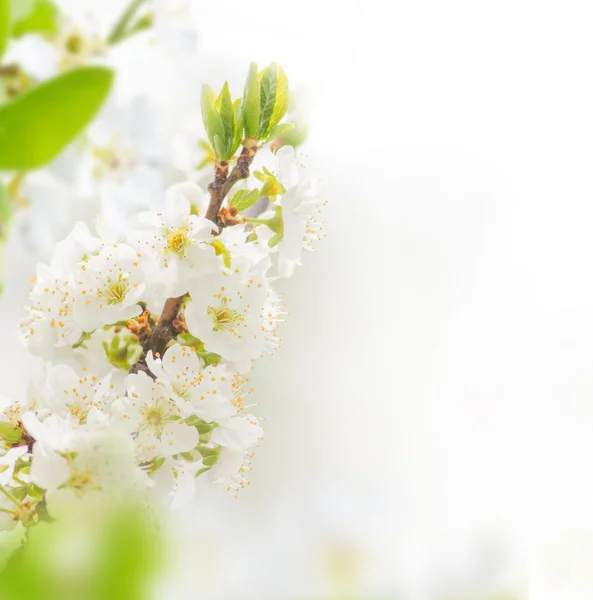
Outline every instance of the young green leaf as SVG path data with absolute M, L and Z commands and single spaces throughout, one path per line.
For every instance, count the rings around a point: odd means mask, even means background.
M 240 100 L 233 102 L 226 81 L 218 98 L 211 86 L 204 86 L 202 93 L 202 114 L 206 131 L 218 161 L 229 161 L 240 144 L 243 129 L 240 117 Z
M 90 123 L 109 94 L 113 81 L 114 73 L 105 67 L 89 66 L 71 70 L 39 85 L 23 94 L 13 101 L 0 107 L 0 169 L 11 170 L 26 170 L 39 168 L 50 161 Z
M 12 5 L 11 32 L 12 37 L 18 38 L 29 33 L 50 34 L 58 32 L 58 24 L 59 12 L 54 2 L 50 0 L 12 0 L 11 5 Z
M 223 155 L 218 157 L 222 160 L 229 160 L 232 155 L 232 147 L 234 140 L 234 134 L 235 126 L 234 119 L 235 117 L 233 104 L 228 85 L 226 81 L 217 102 L 220 107 L 220 118 L 223 132 L 222 137 Z
M 260 73 L 260 117 L 259 126 L 257 134 L 258 139 L 265 139 L 269 130 L 272 116 L 274 111 L 274 107 L 276 99 L 277 73 L 276 64 L 274 63 Z
M 290 123 L 284 123 L 274 126 L 268 135 L 267 140 L 273 140 L 280 137 L 293 130 L 296 127 Z
M 238 190 L 235 194 L 230 201 L 230 205 L 232 208 L 236 208 L 239 212 L 243 211 L 253 206 L 260 196 L 259 190 L 255 189 L 250 191 L 248 190 Z
M 269 128 L 266 132 L 268 136 L 269 136 L 272 129 L 278 125 L 287 112 L 289 106 L 289 102 L 288 79 L 283 70 L 280 66 L 277 66 L 276 92 L 274 108 L 272 116 L 270 120 Z
M 216 137 L 221 137 L 222 133 L 222 125 L 219 113 L 217 109 L 217 98 L 213 89 L 209 85 L 204 85 L 202 89 L 201 107 L 204 126 L 211 144 L 217 153 L 216 145 L 214 141 Z
M 10 31 L 10 23 L 11 13 L 10 9 L 9 0 L 0 0 L 0 60 L 3 55 L 7 45 Z
M 256 63 L 252 63 L 245 86 L 244 94 L 241 109 L 243 125 L 245 130 L 246 137 L 256 137 L 258 131 L 260 116 L 260 81 Z
M 231 155 L 234 155 L 236 151 L 239 147 L 241 143 L 243 132 L 243 123 L 241 117 L 241 99 L 237 99 L 233 105 L 234 111 L 234 127 L 235 125 L 234 137 L 231 150 Z

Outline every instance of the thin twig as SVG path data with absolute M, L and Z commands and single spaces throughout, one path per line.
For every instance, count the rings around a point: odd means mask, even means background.
M 219 227 L 223 226 L 218 216 L 223 203 L 226 197 L 232 188 L 238 181 L 248 178 L 250 173 L 249 169 L 255 157 L 257 150 L 257 140 L 253 138 L 247 138 L 244 145 L 240 156 L 236 165 L 228 175 L 224 178 L 216 176 L 215 179 L 208 187 L 210 194 L 210 202 L 205 217 L 214 223 Z

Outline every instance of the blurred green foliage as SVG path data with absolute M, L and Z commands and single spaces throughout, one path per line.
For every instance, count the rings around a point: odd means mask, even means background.
M 15 553 L 0 576 L 0 597 L 4 600 L 146 600 L 149 596 L 151 588 L 160 574 L 161 555 L 158 533 L 149 513 L 129 508 L 100 510 L 100 515 L 85 513 L 75 514 L 52 523 L 42 523 L 29 530 L 29 537 L 24 546 Z
M 4 53 L 8 41 L 10 30 L 10 7 L 9 0 L 0 0 L 0 60 Z
M 55 158 L 59 152 L 83 130 L 93 118 L 109 94 L 113 81 L 113 71 L 102 67 L 93 66 L 73 69 L 35 87 L 14 100 L 0 107 L 0 169 L 9 170 L 27 170 L 40 167 Z
M 58 32 L 58 21 L 59 13 L 55 4 L 50 0 L 11 0 L 11 23 L 10 30 L 11 36 L 17 38 L 29 33 L 48 33 L 50 34 Z

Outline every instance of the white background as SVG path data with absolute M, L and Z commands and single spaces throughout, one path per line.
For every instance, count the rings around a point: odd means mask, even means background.
M 499 540 L 514 577 L 529 564 L 533 598 L 592 598 L 591 536 L 593 416 L 593 177 L 593 36 L 593 3 L 583 0 L 541 1 L 298 1 L 202 2 L 197 9 L 204 67 L 216 88 L 227 78 L 238 96 L 249 61 L 282 63 L 293 84 L 310 88 L 313 107 L 306 163 L 325 180 L 327 238 L 284 288 L 291 315 L 283 333 L 284 349 L 259 364 L 254 376 L 268 435 L 256 458 L 253 484 L 240 500 L 220 509 L 265 550 L 250 575 L 255 589 L 271 589 L 281 547 L 296 544 L 296 527 L 272 541 L 270 514 L 280 508 L 294 524 L 304 518 L 315 529 L 369 551 L 371 566 L 358 561 L 362 581 L 353 585 L 377 594 L 401 588 L 409 598 L 441 593 L 472 593 L 477 544 Z M 25 382 L 13 378 L 24 357 L 3 343 L 2 379 L 9 394 L 20 394 Z M 19 284 L 12 295 L 2 297 L 3 336 L 11 340 Z M 293 574 L 296 581 L 315 578 L 303 559 Z M 11 277 L 24 280 L 21 258 L 13 254 Z M 483 588 L 512 585 L 476 576 Z

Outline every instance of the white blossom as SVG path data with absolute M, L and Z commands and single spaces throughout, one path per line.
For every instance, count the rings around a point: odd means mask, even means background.
M 142 311 L 138 305 L 146 285 L 144 272 L 139 262 L 139 254 L 128 244 L 114 244 L 104 248 L 96 255 L 90 256 L 78 265 L 75 273 L 76 283 L 73 314 L 76 324 L 85 332 L 91 332 L 99 327 L 127 320 L 139 315 Z
M 144 372 L 128 375 L 126 382 L 128 395 L 121 400 L 121 418 L 127 430 L 133 433 L 140 460 L 149 460 L 155 457 L 165 457 L 191 450 L 196 447 L 199 437 L 197 430 L 183 422 L 183 417 L 189 415 L 187 403 L 172 399 L 166 386 L 154 381 Z
M 283 236 L 278 246 L 278 269 L 281 277 L 290 277 L 294 270 L 295 266 L 301 264 L 303 244 L 318 236 L 316 229 L 315 215 L 319 212 L 319 196 L 321 192 L 321 186 L 320 182 L 307 176 L 304 172 L 304 167 L 300 164 L 295 155 L 295 150 L 290 146 L 286 146 L 277 151 L 278 169 L 277 178 L 286 190 L 280 201 L 282 207 L 283 229 Z
M 36 485 L 53 493 L 54 502 L 63 494 L 69 496 L 82 497 L 88 494 L 99 493 L 122 497 L 129 493 L 142 493 L 151 487 L 150 479 L 137 465 L 134 453 L 133 439 L 121 429 L 110 427 L 103 420 L 90 418 L 88 424 L 79 426 L 72 420 L 63 419 L 55 415 L 50 416 L 42 422 L 32 413 L 27 413 L 23 419 L 27 431 L 35 438 L 31 468 L 31 478 Z
M 275 344 L 274 332 L 280 313 L 275 303 L 275 297 L 265 276 L 256 274 L 246 279 L 240 272 L 222 272 L 218 271 L 204 276 L 190 288 L 191 301 L 187 305 L 185 316 L 190 333 L 203 342 L 207 350 L 220 355 L 243 372 L 249 370 L 252 360 L 260 357 L 268 344 Z
M 161 280 L 165 287 L 163 293 L 167 296 L 178 296 L 187 292 L 190 280 L 217 267 L 218 262 L 215 258 L 215 250 L 207 244 L 212 240 L 212 234 L 217 228 L 212 222 L 192 214 L 190 202 L 198 200 L 201 196 L 201 191 L 198 186 L 189 182 L 169 188 L 163 212 L 151 212 L 143 213 L 139 216 L 137 229 L 130 235 L 130 241 L 141 252 L 156 263 L 152 271 L 158 273 L 160 268 Z

